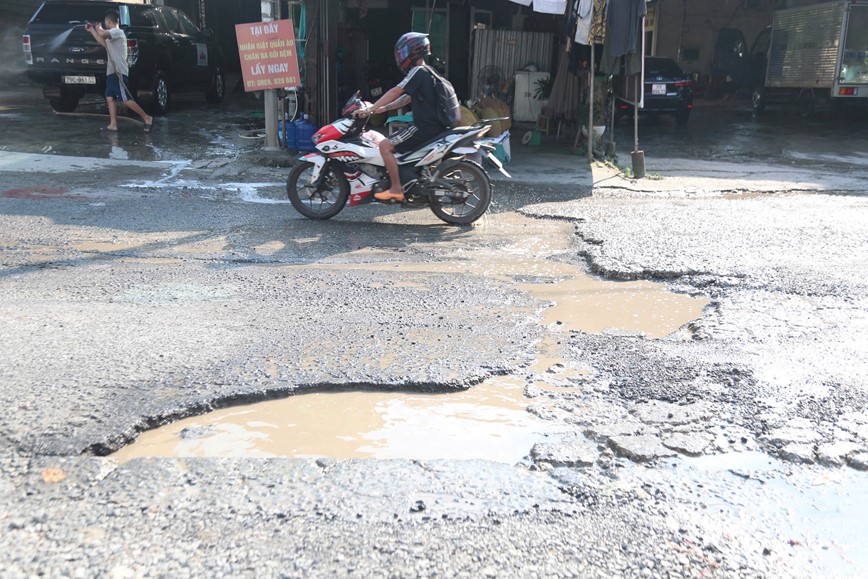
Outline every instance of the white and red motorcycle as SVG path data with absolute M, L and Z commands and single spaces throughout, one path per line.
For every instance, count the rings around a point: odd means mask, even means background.
M 317 151 L 304 156 L 294 167 L 287 180 L 287 192 L 294 209 L 310 219 L 328 219 L 338 214 L 348 202 L 350 207 L 375 202 L 374 193 L 389 189 L 389 179 L 377 144 L 383 136 L 373 131 L 365 132 L 367 118 L 353 118 L 352 112 L 368 104 L 361 100 L 358 91 L 347 103 L 342 111 L 343 118 L 321 128 L 312 137 Z M 450 224 L 464 225 L 474 222 L 486 212 L 492 200 L 492 184 L 480 161 L 486 154 L 505 175 L 509 176 L 491 152 L 494 147 L 480 141 L 490 128 L 484 119 L 470 126 L 451 129 L 414 151 L 397 155 L 401 180 L 405 196 L 402 206 L 410 208 L 428 205 L 437 217 Z

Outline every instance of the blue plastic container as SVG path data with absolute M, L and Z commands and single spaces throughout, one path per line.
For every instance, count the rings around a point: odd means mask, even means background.
M 285 142 L 283 137 L 284 122 L 282 121 L 279 126 L 279 133 L 281 141 L 284 142 L 287 149 L 298 150 L 297 127 L 294 122 L 285 122 L 286 130 Z
M 297 144 L 297 150 L 310 152 L 316 150 L 312 139 L 313 134 L 318 130 L 316 126 L 308 120 L 308 115 L 304 114 L 299 120 L 295 121 Z

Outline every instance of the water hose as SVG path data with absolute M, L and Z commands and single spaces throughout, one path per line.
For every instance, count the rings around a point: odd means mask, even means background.
M 78 117 L 86 117 L 105 118 L 108 116 L 104 114 L 93 113 L 71 112 L 61 112 L 55 111 L 55 115 L 59 116 Z M 141 125 L 143 124 L 140 120 L 130 117 L 126 116 L 122 116 L 118 115 L 118 121 L 122 121 L 121 120 Z
M 238 136 L 241 138 L 251 140 L 256 140 L 265 138 L 266 134 L 264 129 L 255 129 L 241 132 Z

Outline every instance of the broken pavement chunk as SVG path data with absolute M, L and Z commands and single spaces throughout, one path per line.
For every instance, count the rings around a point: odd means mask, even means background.
M 665 457 L 675 456 L 675 452 L 665 447 L 657 437 L 652 435 L 622 435 L 610 437 L 610 444 L 617 454 L 638 462 L 646 462 Z
M 702 455 L 711 442 L 712 438 L 709 434 L 702 432 L 696 433 L 676 433 L 668 437 L 663 440 L 663 445 L 670 449 L 689 456 L 698 456 Z
M 580 435 L 568 436 L 552 442 L 544 442 L 535 444 L 531 451 L 531 457 L 535 463 L 545 463 L 555 467 L 584 467 L 594 465 L 599 455 L 596 444 Z
M 685 405 L 681 405 L 655 400 L 645 403 L 637 404 L 632 408 L 631 413 L 644 423 L 662 423 L 677 426 L 708 419 L 714 414 L 709 404 L 701 402 Z

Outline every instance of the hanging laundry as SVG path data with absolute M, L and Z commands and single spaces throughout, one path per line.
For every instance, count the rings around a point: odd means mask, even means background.
M 612 48 L 610 42 L 605 42 L 603 45 L 603 49 L 598 58 L 598 62 L 599 72 L 604 75 L 615 75 L 620 73 L 620 67 L 621 57 L 612 56 Z
M 590 36 L 590 41 L 596 44 L 604 44 L 606 37 L 606 25 L 608 6 L 607 0 L 595 0 L 592 24 Z
M 530 6 L 532 2 L 532 0 L 511 0 L 512 2 L 525 6 Z
M 647 11 L 645 0 L 609 0 L 609 5 L 607 23 L 607 42 L 610 46 L 610 53 L 612 57 L 619 57 L 635 51 L 637 47 L 637 39 L 642 20 Z
M 640 25 L 637 31 L 636 50 L 628 54 L 624 58 L 624 70 L 626 75 L 640 74 L 643 69 L 643 61 L 642 46 L 644 31 Z
M 578 0 L 578 7 L 576 17 L 576 28 L 575 41 L 584 45 L 588 45 L 594 16 L 594 6 L 595 0 Z
M 567 7 L 567 0 L 533 0 L 533 10 L 539 13 L 560 15 L 564 15 Z

